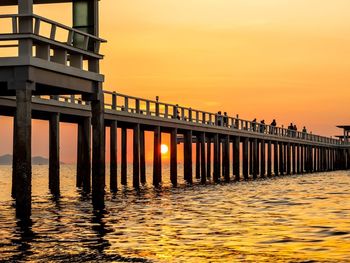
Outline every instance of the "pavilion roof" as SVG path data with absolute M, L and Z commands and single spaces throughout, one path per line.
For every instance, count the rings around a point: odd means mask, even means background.
M 348 132 L 350 129 L 350 125 L 337 125 L 336 127 L 347 130 Z

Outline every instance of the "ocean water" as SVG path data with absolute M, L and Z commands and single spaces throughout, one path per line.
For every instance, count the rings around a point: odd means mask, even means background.
M 184 186 L 173 188 L 169 185 L 169 170 L 166 165 L 163 169 L 164 187 L 159 191 L 151 186 L 151 167 L 148 171 L 148 184 L 137 193 L 130 187 L 122 188 L 115 194 L 110 194 L 107 187 L 105 211 L 93 211 L 90 198 L 75 188 L 75 167 L 70 165 L 61 165 L 61 197 L 55 200 L 48 192 L 48 166 L 35 166 L 33 170 L 33 214 L 31 222 L 20 222 L 15 220 L 15 213 L 10 195 L 11 167 L 4 166 L 0 167 L 0 261 L 23 262 L 27 261 L 42 262 L 220 262 L 350 262 L 350 172 L 346 171 L 317 174 L 286 176 L 253 181 L 219 184 Z

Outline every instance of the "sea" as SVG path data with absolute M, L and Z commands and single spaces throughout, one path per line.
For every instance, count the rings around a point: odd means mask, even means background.
M 110 193 L 108 185 L 109 179 L 107 171 L 107 178 L 105 210 L 94 212 L 90 196 L 75 187 L 76 175 L 76 165 L 61 165 L 61 194 L 58 198 L 51 195 L 48 189 L 48 166 L 33 166 L 33 204 L 31 221 L 18 221 L 15 216 L 14 202 L 11 198 L 11 166 L 0 166 L 0 262 L 197 262 L 350 262 L 350 171 L 344 171 L 275 177 L 237 182 L 201 185 L 196 179 L 192 187 L 183 182 L 183 169 L 179 167 L 179 187 L 173 188 L 169 182 L 169 166 L 163 166 L 163 186 L 158 189 L 152 188 L 152 166 L 147 166 L 147 183 L 138 192 L 132 188 L 132 166 L 129 166 L 128 187 L 119 187 L 118 193 Z

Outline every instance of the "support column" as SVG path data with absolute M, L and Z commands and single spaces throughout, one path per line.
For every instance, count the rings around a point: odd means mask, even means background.
M 11 197 L 14 199 L 16 199 L 16 186 L 17 188 L 16 179 L 16 162 L 17 158 L 15 154 L 16 154 L 17 151 L 15 149 L 17 148 L 16 143 L 16 130 L 17 132 L 16 123 L 16 116 L 14 116 L 13 121 L 13 143 L 12 166 L 12 182 Z
M 249 140 L 249 174 L 252 175 L 253 175 L 253 171 L 254 169 L 253 165 L 254 161 L 253 152 L 254 152 L 253 147 L 253 141 L 251 140 Z
M 110 130 L 110 189 L 113 193 L 117 191 L 118 182 L 117 184 L 117 121 L 113 120 L 111 123 Z
M 91 188 L 91 117 L 84 117 L 78 124 L 78 138 L 77 143 L 78 141 L 77 150 L 78 148 L 77 155 L 78 153 L 77 160 L 77 178 L 76 187 L 83 187 L 84 192 L 90 192 Z
M 142 185 L 146 184 L 146 161 L 145 144 L 145 132 L 142 128 L 140 131 L 140 180 Z
M 260 171 L 260 175 L 261 177 L 265 177 L 266 167 L 265 168 L 266 164 L 266 150 L 265 141 L 263 140 L 261 140 L 261 144 L 260 148 L 261 156 L 260 165 L 261 163 Z
M 59 119 L 60 117 L 58 113 L 52 113 L 49 120 L 49 188 L 53 196 L 58 196 L 60 192 L 60 171 L 59 148 Z
M 272 176 L 272 145 L 271 141 L 268 141 L 267 148 L 268 148 L 267 155 L 268 153 L 267 162 L 267 176 Z
M 243 145 L 243 175 L 245 180 L 247 180 L 249 177 L 249 169 L 248 171 L 249 165 L 249 157 L 248 153 L 249 145 L 249 138 L 244 138 Z
M 226 153 L 223 155 L 224 171 L 224 176 L 225 182 L 229 182 L 230 180 L 230 139 L 229 135 L 225 135 L 224 141 L 223 143 L 223 147 L 224 151 L 222 152 Z
M 173 129 L 171 130 L 170 147 L 170 170 L 171 182 L 174 187 L 178 186 L 177 185 L 177 129 Z
M 301 155 L 300 165 L 301 171 L 300 170 L 301 174 L 303 174 L 305 170 L 304 171 L 305 156 L 305 147 L 304 145 L 300 145 Z
M 259 152 L 258 141 L 255 137 L 255 139 L 253 139 L 253 178 L 256 179 L 259 172 Z
M 278 160 L 279 162 L 278 153 L 278 143 L 276 140 L 274 143 L 274 175 L 276 176 L 279 174 L 278 170 L 279 172 L 279 167 Z
M 200 164 L 201 158 L 201 149 L 200 140 L 199 136 L 194 137 L 196 138 L 196 179 L 200 179 L 201 178 L 200 176 L 200 172 L 201 162 Z
M 313 159 L 314 159 L 313 156 L 313 148 L 314 147 L 310 146 L 310 170 L 311 174 L 313 171 L 313 162 L 314 164 Z
M 207 174 L 207 178 L 210 179 L 211 177 L 211 166 L 212 162 L 211 153 L 211 138 L 209 135 L 207 138 L 207 168 L 206 170 Z
M 205 134 L 203 131 L 200 135 L 200 146 L 201 154 L 200 152 L 201 160 L 201 183 L 205 184 L 206 182 L 206 175 L 207 177 L 206 170 L 206 166 L 205 149 L 205 142 L 206 142 L 205 138 Z
M 235 178 L 235 180 L 239 181 L 240 179 L 240 138 L 239 136 L 235 136 L 233 142 L 233 166 Z
M 218 181 L 219 183 L 220 171 L 220 147 L 219 134 L 215 134 L 214 137 L 214 168 L 213 181 L 217 183 Z
M 296 174 L 296 145 L 294 143 L 291 145 L 292 149 L 292 174 Z
M 300 151 L 300 146 L 298 143 L 296 146 L 296 153 L 297 163 L 296 161 L 297 169 L 297 174 L 300 174 L 301 172 L 301 166 Z
M 279 144 L 279 165 L 280 175 L 283 175 L 284 173 L 284 146 L 282 142 L 280 143 Z
M 161 174 L 162 170 L 161 163 L 161 130 L 159 126 L 157 126 L 154 131 L 154 144 L 153 155 L 154 153 L 153 162 L 153 183 L 154 187 L 159 187 L 159 186 L 161 182 Z
M 31 183 L 32 175 L 31 152 L 31 110 L 32 112 L 31 104 L 32 94 L 31 90 L 26 89 L 24 90 L 16 90 L 16 115 L 14 129 L 14 138 L 16 146 L 13 151 L 16 158 L 14 163 L 15 171 L 15 179 L 16 187 L 15 185 L 16 207 L 16 216 L 19 218 L 30 218 L 31 214 Z M 22 83 L 26 87 L 27 83 Z
M 127 185 L 127 131 L 126 127 L 122 127 L 121 132 L 121 183 L 124 187 L 125 186 Z
M 135 189 L 139 189 L 140 187 L 140 124 L 136 124 L 133 129 L 133 186 Z
M 287 166 L 287 175 L 290 175 L 291 173 L 291 144 L 289 143 L 287 143 L 286 148 Z
M 184 136 L 184 178 L 187 183 L 192 184 L 193 182 L 193 177 L 192 172 L 193 174 L 192 165 L 192 131 L 190 130 L 186 130 Z
M 287 169 L 288 171 L 287 166 L 288 166 L 287 163 L 287 148 L 288 150 L 287 144 L 284 144 L 284 150 L 283 148 L 284 154 L 284 173 L 287 174 Z
M 92 194 L 93 204 L 95 209 L 104 209 L 105 175 L 105 137 L 104 114 L 104 95 L 101 87 L 98 87 L 97 95 L 96 99 L 91 101 L 92 121 L 93 136 L 92 159 Z

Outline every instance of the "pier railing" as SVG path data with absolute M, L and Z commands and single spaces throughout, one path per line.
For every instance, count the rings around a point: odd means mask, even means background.
M 172 104 L 130 96 L 114 92 L 104 91 L 105 97 L 105 107 L 112 110 L 134 114 L 138 114 L 166 119 L 172 119 L 178 121 L 189 122 L 202 125 L 211 126 L 216 126 L 228 129 L 234 129 L 269 135 L 287 137 L 311 141 L 338 145 L 346 143 L 337 139 L 316 135 L 310 133 L 292 130 L 251 121 L 241 119 L 209 112 L 181 106 L 177 104 Z
M 4 15 L 0 15 L 0 57 L 19 57 L 19 41 L 25 39 L 31 39 L 33 42 L 33 57 L 81 69 L 90 70 L 88 69 L 93 68 L 89 66 L 90 61 L 103 58 L 99 53 L 101 43 L 107 41 L 95 36 L 51 20 L 41 16 L 35 15 L 8 14 Z M 20 30 L 21 20 L 30 21 L 33 26 L 30 30 Z M 87 61 L 86 65 L 83 64 Z
M 151 100 L 108 91 L 104 91 L 105 99 L 105 109 L 128 114 L 136 114 L 163 119 L 167 119 L 180 122 L 184 122 L 207 126 L 213 126 L 225 129 L 241 130 L 247 132 L 256 133 L 273 136 L 293 138 L 308 141 L 338 145 L 344 145 L 349 143 L 335 138 L 321 136 L 305 132 L 292 130 L 281 127 L 278 127 L 233 117 L 221 115 L 209 112 L 181 106 L 177 104 L 166 103 L 155 100 Z M 54 100 L 58 102 L 80 105 L 89 105 L 89 103 L 74 95 L 70 95 L 66 96 L 37 96 L 37 98 L 45 100 Z

